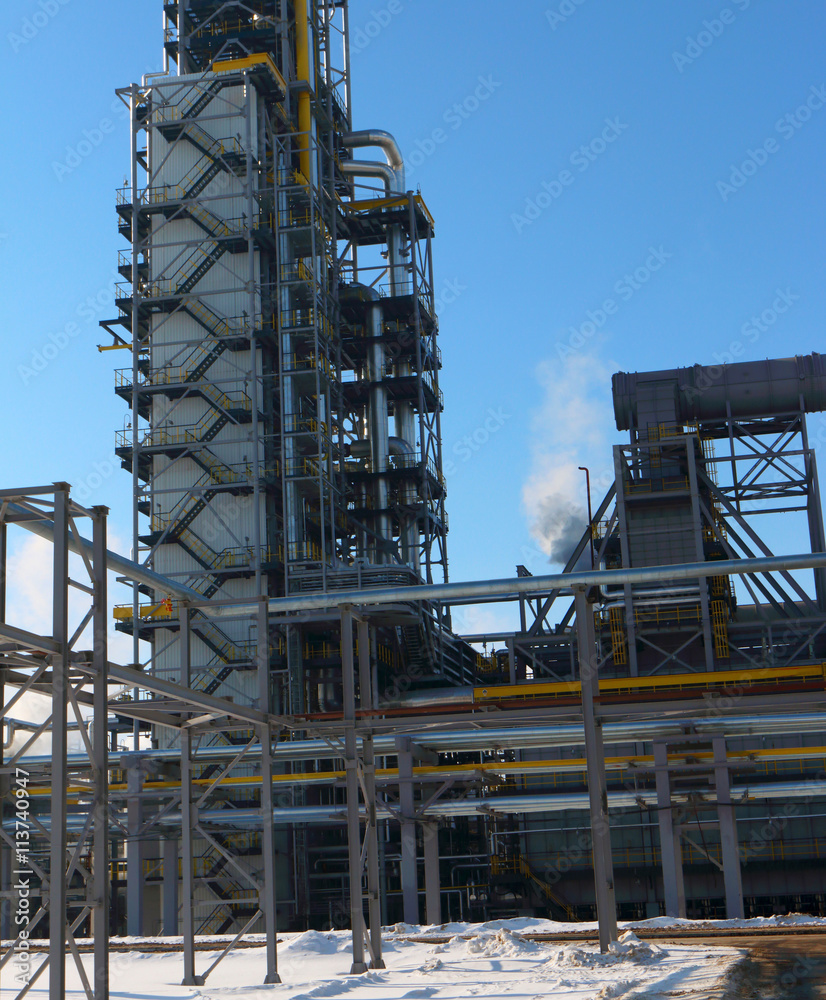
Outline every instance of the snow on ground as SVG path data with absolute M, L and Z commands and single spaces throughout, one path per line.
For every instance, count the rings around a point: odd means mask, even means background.
M 554 1000 L 653 1000 L 678 995 L 684 1000 L 706 998 L 713 994 L 744 953 L 736 949 L 665 945 L 639 940 L 632 931 L 625 931 L 609 954 L 601 955 L 595 942 L 547 943 L 527 940 L 522 933 L 561 929 L 557 923 L 526 918 L 476 924 L 448 924 L 424 928 L 400 924 L 386 930 L 382 942 L 387 969 L 349 977 L 351 937 L 348 931 L 316 932 L 281 935 L 278 950 L 282 986 L 263 986 L 265 963 L 264 948 L 257 947 L 231 952 L 200 987 L 181 987 L 183 968 L 181 952 L 153 953 L 138 950 L 111 954 L 111 995 L 121 1000 L 233 1000 L 238 996 L 255 1000 L 456 1000 L 468 998 L 534 1000 L 553 996 Z M 68 998 L 78 1000 L 83 997 L 80 979 L 70 958 L 67 962 Z M 0 1000 L 11 1000 L 16 991 L 9 966 L 5 966 Z M 196 953 L 196 970 L 203 974 L 221 951 Z M 34 985 L 29 996 L 42 997 L 49 987 L 46 973 Z M 407 939 L 427 933 L 452 936 L 443 943 Z M 91 975 L 92 955 L 83 955 L 84 965 Z
M 619 929 L 643 932 L 684 929 L 698 931 L 731 930 L 741 929 L 748 930 L 793 929 L 806 926 L 817 927 L 826 927 L 826 918 L 795 913 L 791 914 L 743 919 L 698 920 L 665 916 L 634 921 L 618 922 Z M 406 935 L 441 937 L 446 934 L 457 935 L 471 929 L 478 931 L 491 931 L 505 928 L 525 934 L 597 933 L 599 925 L 595 922 L 562 922 L 539 918 L 526 917 L 491 921 L 481 924 L 451 923 L 421 927 L 400 923 L 385 930 L 395 936 Z

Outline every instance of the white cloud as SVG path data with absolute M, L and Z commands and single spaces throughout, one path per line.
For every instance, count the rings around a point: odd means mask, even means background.
M 46 539 L 18 530 L 10 533 L 7 573 L 7 593 L 6 620 L 8 624 L 40 635 L 52 635 L 52 607 L 53 545 Z M 25 693 L 9 713 L 12 718 L 38 724 L 46 720 L 50 712 L 50 699 L 34 693 Z M 115 631 L 111 613 L 109 619 L 109 659 L 118 662 L 132 662 L 132 638 Z M 89 608 L 90 597 L 75 588 L 69 588 L 69 631 L 71 636 Z M 70 555 L 70 577 L 84 583 L 89 580 L 85 565 L 79 556 Z M 114 584 L 114 577 L 110 574 L 110 606 L 128 601 L 128 591 Z M 49 754 L 51 749 L 51 740 L 47 731 L 26 754 Z M 15 753 L 31 735 L 22 729 L 17 731 L 9 753 Z M 76 642 L 75 649 L 90 648 L 92 644 L 90 625 Z M 81 736 L 69 733 L 69 749 L 82 749 Z M 109 546 L 117 552 L 123 548 L 121 540 L 110 535 Z M 14 695 L 15 689 L 6 685 L 6 701 Z M 70 707 L 68 718 L 71 724 L 75 722 L 74 712 Z M 83 520 L 78 526 L 83 530 Z

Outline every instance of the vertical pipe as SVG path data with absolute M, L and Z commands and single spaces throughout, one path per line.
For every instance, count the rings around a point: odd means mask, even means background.
M 276 165 L 276 233 L 279 250 L 277 266 L 278 295 L 277 310 L 277 329 L 279 352 L 280 424 L 282 493 L 284 497 L 283 528 L 284 560 L 284 593 L 290 593 L 290 567 L 292 558 L 298 558 L 301 536 L 298 514 L 298 495 L 295 479 L 294 463 L 297 459 L 294 435 L 286 433 L 289 419 L 296 410 L 295 393 L 293 380 L 287 372 L 288 363 L 294 349 L 292 335 L 282 331 L 284 324 L 288 322 L 292 304 L 288 284 L 283 280 L 286 263 L 292 259 L 290 240 L 281 227 L 282 218 L 288 223 L 290 210 L 287 193 L 278 182 L 279 171 Z M 287 172 L 287 164 L 282 162 L 283 171 Z
M 298 140 L 300 172 L 307 184 L 312 185 L 313 180 L 311 166 L 311 131 L 312 127 L 311 94 L 312 90 L 308 6 L 309 0 L 296 0 L 296 69 L 297 81 L 307 84 L 298 95 Z
M 362 868 L 359 817 L 358 754 L 355 730 L 356 717 L 353 642 L 353 615 L 351 606 L 342 606 L 341 611 L 341 640 L 343 703 L 347 813 L 349 887 L 349 901 L 352 935 L 353 958 L 350 974 L 359 974 L 368 970 L 364 958 L 364 928 L 362 894 Z
M 94 772 L 93 877 L 94 1000 L 109 1000 L 109 934 L 108 923 L 110 903 L 109 866 L 108 742 L 108 635 L 107 556 L 106 507 L 96 506 L 93 510 L 93 665 L 94 669 L 93 692 L 93 774 Z
M 170 62 L 169 55 L 166 44 L 169 37 L 169 25 L 168 18 L 165 8 L 162 12 L 163 49 L 162 56 L 164 71 L 165 76 L 169 74 L 170 66 Z
M 275 836 L 273 816 L 273 777 L 272 736 L 269 725 L 265 724 L 259 728 L 259 740 L 261 748 L 261 768 L 262 790 L 261 797 L 262 823 L 263 884 L 260 892 L 259 907 L 264 915 L 266 942 L 266 965 L 265 984 L 276 984 L 282 982 L 278 973 L 277 952 L 277 926 L 275 856 Z M 267 603 L 265 598 L 259 602 L 257 616 L 257 644 L 258 698 L 260 711 L 269 715 L 270 709 L 269 645 L 268 611 Z
M 352 99 L 351 76 L 351 57 L 349 41 L 349 0 L 339 0 L 343 10 L 343 35 L 344 57 L 345 79 L 345 93 L 348 131 L 350 129 L 352 118 L 351 113 Z
M 262 570 L 260 470 L 259 386 L 257 330 L 258 301 L 257 294 L 260 288 L 259 276 L 256 271 L 254 231 L 256 227 L 256 208 L 253 185 L 254 167 L 252 151 L 252 137 L 253 89 L 250 83 L 249 73 L 244 74 L 246 134 L 246 173 L 248 284 L 249 297 L 248 301 L 250 366 L 250 386 L 252 421 L 253 535 L 253 560 L 255 592 L 258 597 L 262 594 Z M 261 135 L 258 134 L 258 145 L 260 154 Z
M 389 500 L 387 478 L 382 474 L 387 472 L 389 450 L 388 397 L 385 379 L 385 352 L 382 340 L 382 306 L 378 301 L 369 306 L 369 322 L 371 342 L 368 351 L 368 368 L 367 375 L 369 383 L 368 427 L 371 449 L 371 467 L 375 477 L 373 502 L 375 513 L 374 526 L 377 537 L 374 543 L 374 563 L 388 562 L 387 546 L 392 540 L 390 519 L 387 512 Z
M 186 10 L 189 0 L 177 0 L 177 24 L 178 46 L 178 75 L 186 75 L 190 70 L 189 61 L 187 53 Z
M 449 577 L 446 536 L 447 532 L 446 523 L 442 444 L 441 419 L 441 408 L 437 407 L 435 415 L 435 445 L 437 474 L 443 487 L 437 506 L 439 525 L 439 534 L 443 568 L 443 581 L 448 583 Z M 427 284 L 429 297 L 428 303 L 431 315 L 434 319 L 434 329 L 430 336 L 430 345 L 432 349 L 434 370 L 433 374 L 434 386 L 437 396 L 439 395 L 438 363 L 438 323 L 435 311 L 434 280 L 432 246 L 432 234 L 428 228 L 426 239 Z M 415 536 L 417 544 L 416 561 L 419 564 L 418 531 Z M 410 205 L 411 219 L 415 221 L 412 199 Z M 416 264 L 415 255 L 412 262 L 415 272 Z
M 289 23 L 287 15 L 287 0 L 279 0 L 279 18 L 280 54 L 279 67 L 283 77 L 287 81 L 292 80 L 292 64 L 290 60 L 289 41 Z M 286 101 L 289 102 L 289 89 L 286 96 Z
M 588 604 L 585 587 L 575 587 L 576 623 L 589 799 L 596 898 L 601 952 L 606 952 L 611 942 L 618 940 L 617 920 L 609 821 L 602 724 L 595 716 L 594 700 L 598 690 L 598 667 L 592 605 Z
M 50 931 L 49 960 L 49 1000 L 65 1000 L 66 986 L 65 953 L 68 931 L 67 916 L 67 717 L 69 672 L 68 593 L 69 485 L 56 482 L 54 498 L 53 603 L 52 635 L 60 651 L 52 657 L 52 788 L 51 801 L 49 907 Z

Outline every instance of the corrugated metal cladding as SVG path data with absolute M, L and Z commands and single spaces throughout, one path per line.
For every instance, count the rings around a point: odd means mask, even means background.
M 154 530 L 167 530 L 167 538 L 154 554 L 155 569 L 203 590 L 209 584 L 220 595 L 250 595 L 254 588 L 252 581 L 232 577 L 253 563 L 249 546 L 255 530 L 250 475 L 256 453 L 263 460 L 263 449 L 251 435 L 250 355 L 227 335 L 248 333 L 260 309 L 260 300 L 247 290 L 258 283 L 259 261 L 247 253 L 245 228 L 249 215 L 245 179 L 247 153 L 258 159 L 258 95 L 238 84 L 213 93 L 214 73 L 157 81 L 154 120 L 163 127 L 150 130 L 150 161 L 154 174 L 147 202 L 164 207 L 154 218 L 149 274 L 155 296 L 169 305 L 154 319 L 151 364 L 153 382 L 169 389 L 154 396 L 148 445 L 153 448 L 151 495 Z M 249 624 L 227 623 L 221 626 L 226 639 L 241 641 Z M 201 667 L 215 658 L 217 642 L 201 651 Z M 166 653 L 157 660 L 160 668 L 170 667 Z M 195 117 L 190 111 L 199 100 L 203 104 Z M 261 524 L 266 505 L 261 501 Z
M 627 512 L 629 554 L 632 566 L 673 565 L 695 561 L 697 557 L 697 543 L 691 507 L 687 503 L 671 510 L 657 509 L 638 511 L 630 508 Z

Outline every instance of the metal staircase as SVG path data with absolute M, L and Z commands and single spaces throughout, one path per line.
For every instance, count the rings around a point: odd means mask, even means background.
M 196 934 L 222 934 L 229 930 L 239 919 L 249 917 L 258 909 L 258 892 L 253 888 L 244 884 L 230 872 L 228 859 L 224 854 L 210 844 L 206 852 L 196 859 L 196 879 L 206 887 L 218 902 L 197 929 Z M 216 838 L 226 850 L 232 849 L 236 855 L 241 856 L 261 851 L 249 834 L 221 835 Z

